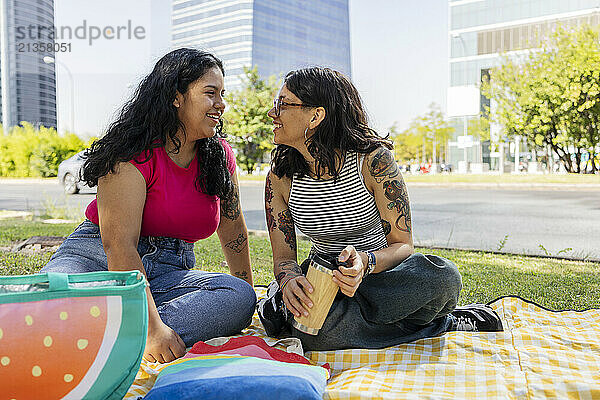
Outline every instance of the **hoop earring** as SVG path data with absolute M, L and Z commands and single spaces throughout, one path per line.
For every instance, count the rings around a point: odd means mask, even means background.
M 308 127 L 307 127 L 304 132 L 305 142 L 306 142 L 308 141 L 307 136 Z

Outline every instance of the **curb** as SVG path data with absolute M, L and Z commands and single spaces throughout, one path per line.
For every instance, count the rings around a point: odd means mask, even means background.
M 24 219 L 22 220 L 29 218 L 33 216 L 32 212 L 23 211 L 1 210 L 2 214 L 0 214 L 0 220 L 17 219 Z
M 553 255 L 530 254 L 524 253 L 507 252 L 494 250 L 486 250 L 473 248 L 461 247 L 432 246 L 428 245 L 415 245 L 415 247 L 437 250 L 446 250 L 450 251 L 454 250 L 485 253 L 497 255 L 503 255 L 514 256 L 549 259 L 569 261 L 600 263 L 600 258 L 594 257 L 590 257 L 584 258 L 567 256 Z
M 485 253 L 497 255 L 503 255 L 527 257 L 538 258 L 551 259 L 569 261 L 600 263 L 600 258 L 595 257 L 581 258 L 566 256 L 531 254 L 499 251 L 495 250 L 489 250 L 461 247 L 451 247 L 441 246 L 423 245 L 415 244 L 415 247 L 426 249 L 439 250 L 447 250 L 449 251 L 454 250 Z M 250 236 L 264 237 L 269 238 L 268 232 L 263 230 L 248 230 L 249 237 Z M 297 233 L 297 238 L 303 241 L 309 241 L 308 237 L 302 234 Z
M 563 190 L 594 191 L 600 191 L 600 184 L 582 184 L 560 183 L 504 183 L 482 182 L 414 182 L 406 180 L 407 187 L 440 187 L 462 189 L 490 189 L 513 190 Z M 0 179 L 0 184 L 34 184 L 59 185 L 58 178 L 8 178 L 4 177 Z M 264 186 L 264 180 L 249 180 L 239 179 L 239 186 Z
M 59 183 L 57 177 L 51 178 L 8 178 L 4 177 L 0 179 L 0 184 L 49 184 L 58 185 Z
M 458 182 L 450 183 L 446 182 L 442 183 L 414 182 L 406 181 L 407 187 L 432 187 L 430 188 L 440 187 L 460 189 L 489 189 L 512 190 L 536 190 L 540 191 L 547 190 L 566 190 L 589 191 L 600 191 L 600 184 L 569 184 L 547 183 L 474 183 Z
M 550 190 L 566 190 L 589 191 L 600 191 L 600 184 L 586 184 L 554 183 L 503 183 L 483 182 L 479 183 L 463 182 L 413 182 L 405 180 L 407 187 L 439 188 L 439 187 L 459 189 L 487 189 L 510 190 L 533 190 L 537 191 Z M 239 181 L 240 186 L 264 186 L 264 182 L 251 180 L 245 181 L 241 178 Z

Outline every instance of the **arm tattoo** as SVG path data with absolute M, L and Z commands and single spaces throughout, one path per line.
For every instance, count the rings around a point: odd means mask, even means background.
M 230 195 L 228 198 L 221 202 L 221 215 L 231 220 L 235 220 L 239 217 L 241 212 L 240 209 L 239 191 L 238 186 L 234 184 Z
M 274 196 L 273 193 L 270 177 L 271 176 L 267 175 L 265 189 L 265 210 L 267 226 L 268 231 L 271 232 L 277 228 L 275 219 L 273 215 L 273 208 L 271 207 L 271 203 Z
M 278 214 L 278 218 L 279 230 L 283 232 L 285 236 L 285 242 L 289 245 L 292 250 L 296 251 L 296 238 L 295 229 L 292 217 L 288 208 Z
M 301 269 L 295 261 L 283 261 L 278 264 L 278 267 L 281 271 L 277 274 L 276 279 L 280 287 L 286 282 L 291 279 L 297 276 L 303 275 Z
M 381 219 L 381 222 L 384 234 L 386 237 L 391 231 L 391 225 L 388 221 Z
M 225 244 L 226 247 L 230 249 L 234 252 L 239 254 L 246 246 L 247 242 L 247 237 L 243 234 L 239 234 L 238 238 L 231 241 Z
M 409 202 L 408 194 L 403 180 L 386 181 L 383 185 L 385 195 L 390 202 L 386 207 L 391 210 L 394 209 L 399 213 L 399 215 L 395 223 L 396 227 L 402 231 L 411 233 L 411 220 Z
M 247 281 L 248 275 L 247 271 L 237 271 L 233 273 L 234 276 Z
M 395 178 L 399 173 L 399 169 L 393 157 L 392 152 L 388 149 L 384 147 L 380 147 L 375 154 L 372 159 L 368 166 L 371 174 L 374 178 L 377 183 L 381 183 L 384 179 L 391 178 Z

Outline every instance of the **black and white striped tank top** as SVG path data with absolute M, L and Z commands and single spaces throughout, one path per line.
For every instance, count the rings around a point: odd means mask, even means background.
M 374 198 L 366 188 L 361 171 L 364 155 L 355 153 L 347 153 L 340 175 L 335 183 L 333 179 L 317 180 L 307 176 L 293 178 L 289 195 L 288 206 L 293 218 L 296 227 L 311 240 L 312 244 L 311 252 L 339 254 L 347 245 L 352 245 L 359 251 L 375 251 L 387 246 L 387 241 L 382 227 L 381 220 Z

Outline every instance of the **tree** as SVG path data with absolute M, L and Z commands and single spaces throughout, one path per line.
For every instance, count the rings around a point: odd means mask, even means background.
M 70 133 L 59 135 L 55 128 L 47 128 L 43 126 L 36 128 L 33 124 L 23 121 L 20 125 L 12 127 L 7 134 L 0 134 L 0 176 L 29 177 L 51 177 L 57 175 L 58 165 L 64 160 L 89 146 L 94 138 L 86 143 L 74 134 Z
M 490 140 L 490 123 L 489 118 L 484 115 L 479 115 L 474 118 L 470 119 L 467 126 L 467 134 L 474 137 L 478 138 L 479 144 L 477 154 L 478 152 L 478 162 L 481 163 L 483 162 L 482 156 L 482 143 L 485 141 Z
M 468 135 L 470 135 L 478 138 L 480 142 L 487 141 L 485 140 L 490 140 L 490 123 L 489 119 L 484 116 L 478 116 L 469 120 L 467 129 Z
M 398 132 L 398 127 L 395 125 L 390 128 L 390 135 L 394 143 L 394 155 L 396 160 L 401 161 L 407 161 L 417 159 L 421 148 L 422 141 L 420 137 L 408 129 L 402 132 Z
M 409 128 L 399 134 L 396 134 L 397 126 L 390 128 L 395 145 L 396 151 L 396 157 L 400 160 L 418 159 L 420 154 L 422 159 L 432 159 L 435 163 L 441 153 L 441 148 L 447 141 L 451 135 L 452 129 L 442 112 L 438 104 L 432 103 L 425 114 L 416 118 L 410 123 Z
M 568 172 L 581 173 L 598 172 L 600 165 L 598 161 L 600 138 L 600 47 L 598 30 L 587 26 L 570 29 L 559 27 L 543 45 L 541 50 L 531 51 L 521 58 L 505 59 L 500 67 L 492 69 L 490 73 L 490 80 L 483 83 L 482 92 L 497 103 L 497 108 L 491 118 L 503 127 L 507 136 L 521 135 L 532 146 L 549 146 L 558 156 Z
M 226 131 L 230 136 L 232 145 L 237 151 L 237 163 L 251 175 L 257 164 L 263 159 L 264 155 L 272 150 L 274 146 L 272 142 L 272 132 L 273 126 L 271 118 L 267 116 L 267 112 L 272 108 L 273 100 L 279 88 L 278 82 L 272 77 L 265 81 L 259 77 L 256 66 L 252 69 L 244 68 L 243 88 L 226 96 L 226 101 L 228 105 L 228 111 L 223 115 L 226 122 Z

